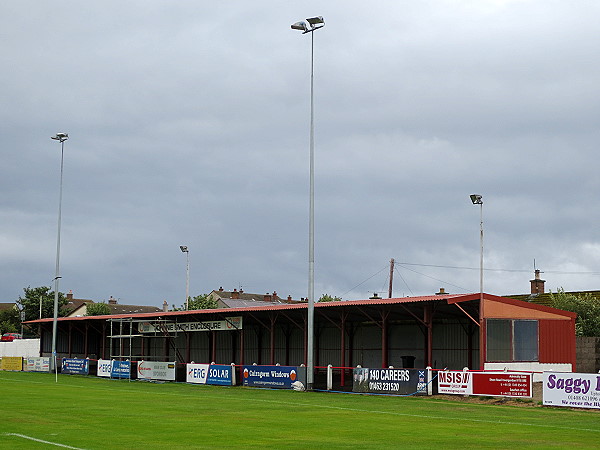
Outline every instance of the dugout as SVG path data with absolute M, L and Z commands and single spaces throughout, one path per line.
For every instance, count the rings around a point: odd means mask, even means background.
M 314 363 L 321 374 L 329 363 L 339 371 L 351 367 L 401 367 L 405 366 L 460 369 L 560 370 L 575 371 L 575 314 L 544 306 L 483 293 L 479 294 L 441 294 L 428 296 L 315 303 L 315 346 Z M 302 365 L 307 361 L 307 303 L 255 307 L 58 318 L 57 357 L 146 360 L 228 364 Z M 52 319 L 42 319 L 25 323 L 40 328 L 40 356 L 51 356 Z M 346 378 L 351 376 L 350 371 L 344 370 Z

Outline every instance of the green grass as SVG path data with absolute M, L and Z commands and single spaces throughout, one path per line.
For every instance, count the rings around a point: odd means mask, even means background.
M 597 448 L 600 441 L 600 413 L 593 411 L 474 404 L 419 397 L 410 398 L 267 390 L 237 387 L 223 387 L 168 383 L 164 384 L 63 375 L 59 375 L 57 384 L 54 375 L 48 374 L 0 371 L 0 448 L 52 448 L 45 444 L 10 434 L 17 434 L 73 447 L 91 449 L 125 449 L 231 447 L 246 448 L 276 447 L 333 448 L 338 447 L 371 448 L 392 447 L 415 448 L 534 448 L 560 447 Z

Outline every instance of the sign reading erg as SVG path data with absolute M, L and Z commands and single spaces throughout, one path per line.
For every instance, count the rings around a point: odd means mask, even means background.
M 89 359 L 82 359 L 62 358 L 61 373 L 69 374 L 73 374 L 88 375 L 89 371 Z
M 243 367 L 243 386 L 265 387 L 303 390 L 306 382 L 306 368 L 294 366 L 261 366 L 249 365 Z
M 186 382 L 198 384 L 223 385 L 232 385 L 232 366 L 222 365 L 196 364 L 187 364 L 186 369 Z
M 571 407 L 600 409 L 600 374 L 565 373 L 544 372 L 543 377 L 543 405 Z
M 422 369 L 395 369 L 391 368 L 383 369 L 357 368 L 353 372 L 353 392 L 393 394 L 404 394 L 427 395 L 427 380 L 426 371 Z

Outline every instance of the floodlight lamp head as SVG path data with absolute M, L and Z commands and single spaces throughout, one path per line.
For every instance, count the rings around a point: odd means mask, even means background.
M 483 204 L 482 196 L 478 194 L 472 194 L 471 193 L 470 198 L 473 204 Z
M 291 25 L 291 28 L 297 30 L 303 31 L 305 33 L 309 30 L 307 25 L 306 22 L 302 21 L 300 21 Z
M 184 245 L 180 246 L 181 251 L 185 253 L 189 252 L 188 249 L 188 247 L 186 246 L 182 246 Z
M 308 18 L 307 21 L 311 26 L 313 28 L 314 28 L 318 25 L 324 26 L 324 20 L 322 16 L 318 16 L 316 17 Z
M 62 133 L 57 133 L 56 135 L 51 137 L 51 139 L 60 141 L 61 143 L 68 139 L 68 134 L 66 133 L 60 132 Z

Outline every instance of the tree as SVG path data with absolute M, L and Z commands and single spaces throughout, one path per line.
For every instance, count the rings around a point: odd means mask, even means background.
M 0 335 L 6 333 L 13 333 L 20 332 L 21 325 L 20 316 L 20 311 L 16 308 L 12 308 L 0 311 Z
M 108 315 L 112 312 L 111 311 L 107 303 L 102 302 L 100 303 L 91 303 L 87 305 L 86 306 L 86 316 L 91 316 Z
M 556 308 L 577 313 L 576 326 L 576 336 L 600 336 L 600 301 L 588 293 L 581 295 L 571 294 L 565 293 L 563 289 L 559 289 L 556 294 L 551 293 L 552 306 Z
M 318 302 L 326 302 L 337 301 L 341 301 L 342 299 L 341 297 L 333 296 L 332 296 L 328 294 L 324 294 L 319 298 Z
M 207 309 L 214 309 L 218 308 L 218 302 L 209 295 L 211 294 L 201 294 L 188 300 L 188 310 Z M 182 306 L 185 308 L 185 305 Z
M 25 321 L 40 319 L 40 298 L 42 303 L 42 313 L 41 318 L 51 318 L 54 314 L 54 291 L 49 290 L 52 288 L 44 286 L 34 288 L 28 287 L 23 289 L 25 294 L 23 298 L 20 296 L 17 302 L 21 310 L 25 311 Z M 65 312 L 61 308 L 68 303 L 64 294 L 59 291 L 58 298 L 58 316 L 64 316 Z

